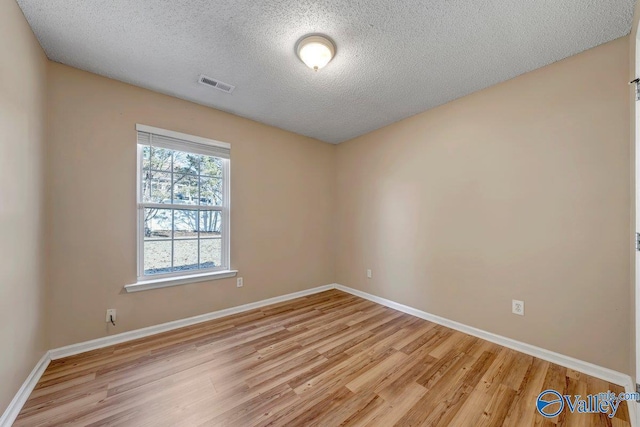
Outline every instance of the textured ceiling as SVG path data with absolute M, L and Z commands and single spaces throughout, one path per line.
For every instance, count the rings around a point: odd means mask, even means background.
M 49 58 L 68 65 L 212 107 L 332 143 L 341 142 L 486 87 L 630 33 L 634 0 L 274 0 L 270 1 L 248 0 L 17 0 Z M 294 44 L 303 35 L 316 32 L 328 34 L 337 43 L 337 55 L 326 68 L 314 73 L 295 57 Z M 232 95 L 196 83 L 201 73 L 236 86 Z

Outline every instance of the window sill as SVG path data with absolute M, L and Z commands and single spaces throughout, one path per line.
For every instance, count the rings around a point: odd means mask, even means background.
M 205 281 L 221 279 L 233 277 L 237 276 L 237 270 L 226 270 L 222 271 L 219 271 L 175 277 L 163 278 L 141 281 L 129 285 L 125 285 L 125 290 L 129 293 L 161 288 L 174 286 Z

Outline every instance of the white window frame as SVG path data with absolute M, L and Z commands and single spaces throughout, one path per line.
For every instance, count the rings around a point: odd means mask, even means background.
M 137 174 L 136 178 L 137 226 L 137 283 L 124 286 L 128 292 L 132 292 L 144 290 L 236 276 L 237 271 L 230 268 L 231 263 L 230 254 L 230 159 L 224 158 L 216 154 L 216 150 L 222 149 L 230 150 L 230 144 L 200 137 L 144 125 L 137 124 L 135 129 L 139 132 L 145 132 L 155 136 L 169 137 L 173 140 L 169 149 L 185 152 L 190 152 L 188 145 L 197 144 L 197 154 L 206 155 L 221 158 L 223 162 L 222 187 L 222 206 L 209 206 L 160 203 L 145 203 L 142 198 L 143 161 L 142 157 L 144 145 L 137 143 Z M 220 211 L 222 216 L 221 241 L 221 266 L 213 268 L 145 275 L 144 270 L 144 247 L 145 237 L 144 212 L 145 208 L 209 211 Z M 174 240 L 172 235 L 172 246 Z

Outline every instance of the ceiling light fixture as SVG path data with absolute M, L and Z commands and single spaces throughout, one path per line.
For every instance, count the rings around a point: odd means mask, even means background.
M 317 71 L 325 66 L 331 61 L 335 54 L 335 45 L 330 39 L 322 35 L 307 35 L 298 41 L 296 48 L 296 52 L 299 58 L 310 68 Z

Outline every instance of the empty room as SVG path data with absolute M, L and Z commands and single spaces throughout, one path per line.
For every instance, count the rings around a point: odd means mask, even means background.
M 640 427 L 640 211 L 638 203 L 640 64 L 638 25 L 640 10 L 634 0 L 496 0 L 318 1 L 0 0 L 0 426 L 321 426 L 587 426 Z

